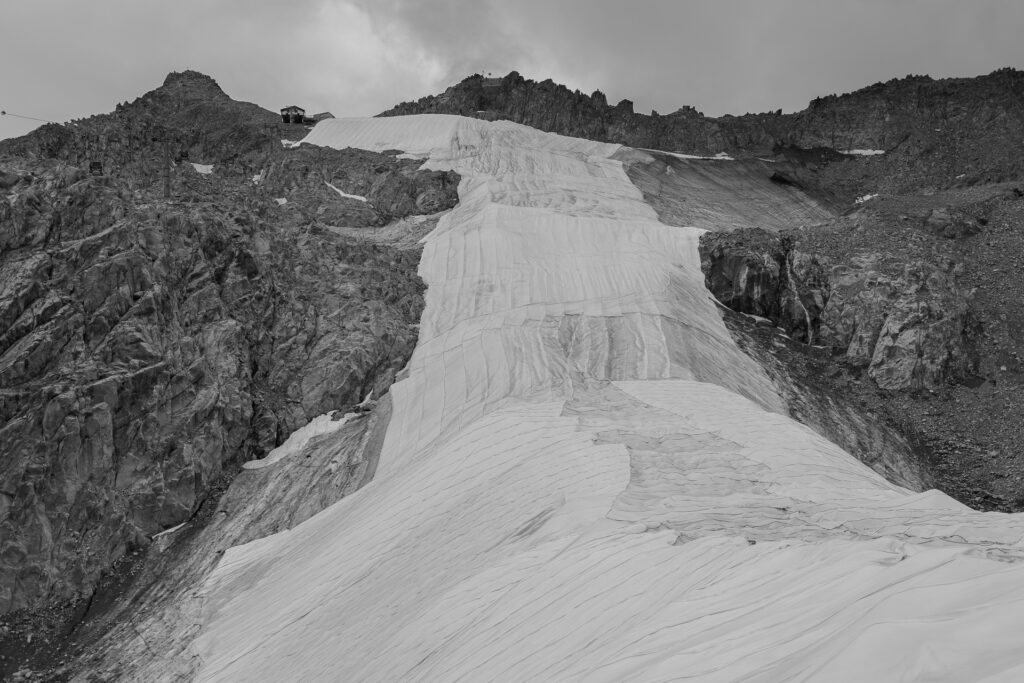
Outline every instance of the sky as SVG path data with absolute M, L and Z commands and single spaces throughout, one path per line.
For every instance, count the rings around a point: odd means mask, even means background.
M 709 115 L 801 109 L 815 96 L 840 93 L 909 74 L 928 74 L 934 77 L 976 76 L 1007 65 L 1024 70 L 1024 2 L 1017 0 L 617 0 L 35 0 L 0 0 L 0 111 L 0 139 L 20 135 L 41 124 L 13 114 L 60 122 L 108 111 L 159 86 L 168 72 L 194 69 L 212 76 L 232 98 L 256 103 L 273 110 L 296 103 L 310 112 L 330 111 L 337 116 L 370 116 L 401 102 L 437 93 L 473 73 L 505 74 L 512 70 L 539 81 L 548 78 L 588 93 L 600 88 L 612 103 L 624 98 L 635 101 L 635 111 L 668 113 L 688 104 Z

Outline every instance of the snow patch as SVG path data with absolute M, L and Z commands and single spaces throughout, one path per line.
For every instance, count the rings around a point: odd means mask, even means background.
M 274 201 L 280 206 L 282 206 L 288 203 L 288 200 L 285 198 L 275 198 Z
M 681 159 L 696 160 L 734 161 L 735 159 L 725 152 L 720 152 L 712 156 L 705 156 L 659 150 L 643 150 L 646 151 L 652 151 L 676 157 Z
M 336 192 L 342 197 L 345 198 L 354 199 L 359 201 L 366 202 L 367 201 L 366 197 L 346 193 L 341 190 L 329 182 L 324 181 L 326 185 Z
M 774 327 L 775 323 L 766 317 L 760 316 L 754 314 L 744 313 L 747 318 L 752 320 L 758 323 L 768 324 Z
M 212 174 L 214 166 L 211 164 L 207 164 L 191 163 L 196 172 L 205 175 Z
M 872 156 L 885 154 L 885 150 L 871 149 L 851 149 L 847 150 L 839 150 L 842 154 L 862 156 Z
M 348 413 L 340 419 L 333 419 L 336 411 L 315 417 L 309 423 L 292 433 L 285 442 L 273 450 L 262 459 L 247 461 L 242 466 L 246 469 L 259 469 L 267 467 L 276 463 L 303 450 L 310 440 L 317 436 L 334 432 L 344 427 L 351 418 L 355 417 L 355 413 Z
M 188 522 L 182 522 L 182 523 L 155 534 L 150 538 L 153 540 L 157 539 L 166 535 L 169 535 L 183 528 Z
M 855 204 L 861 204 L 866 202 L 877 197 L 879 195 L 876 193 L 874 194 L 867 194 L 862 196 L 855 199 Z
M 300 147 L 301 141 L 294 141 L 283 139 L 281 141 L 283 147 L 287 149 L 295 148 Z

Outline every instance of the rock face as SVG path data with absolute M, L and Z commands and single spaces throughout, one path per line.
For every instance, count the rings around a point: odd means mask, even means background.
M 195 591 L 221 559 L 224 549 L 292 528 L 372 480 L 391 411 L 390 394 L 386 394 L 372 413 L 349 421 L 341 430 L 313 438 L 299 453 L 264 469 L 240 471 L 218 501 L 183 527 L 159 537 L 143 555 L 128 559 L 117 574 L 132 576 L 128 586 L 102 585 L 84 609 L 76 626 L 77 642 L 92 644 L 89 655 L 76 664 L 78 680 L 161 680 L 173 674 L 184 680 L 193 678 L 200 661 L 188 655 L 188 647 L 201 619 L 203 603 Z M 153 648 L 168 656 L 154 659 Z
M 808 344 L 817 343 L 821 336 L 821 317 L 830 296 L 826 268 L 813 256 L 794 250 L 791 237 L 773 235 L 761 229 L 754 228 L 730 233 L 708 233 L 701 239 L 701 258 L 708 288 L 718 300 L 732 310 L 769 319 L 785 329 L 796 339 Z
M 970 311 L 970 295 L 957 286 L 953 262 L 944 268 L 920 260 L 907 263 L 879 254 L 854 254 L 844 263 L 831 263 L 829 259 L 801 251 L 790 235 L 772 235 L 758 228 L 730 233 L 706 233 L 701 240 L 701 258 L 707 286 L 719 301 L 732 310 L 767 318 L 802 343 L 828 346 L 851 366 L 864 369 L 880 388 L 892 390 L 932 389 L 973 376 L 978 363 L 974 337 L 979 331 Z
M 547 131 L 638 147 L 710 155 L 723 152 L 762 156 L 788 148 L 807 149 L 822 148 L 858 169 L 848 175 L 860 177 L 866 165 L 871 175 L 894 188 L 932 183 L 970 183 L 991 182 L 1017 177 L 1024 171 L 1024 142 L 1018 132 L 1024 125 L 1024 72 L 1003 68 L 983 77 L 934 80 L 926 76 L 910 76 L 876 84 L 846 95 L 817 98 L 803 111 L 787 114 L 776 112 L 738 116 L 708 117 L 688 106 L 666 115 L 635 113 L 628 99 L 611 106 L 599 90 L 589 96 L 546 80 L 538 83 L 513 72 L 498 80 L 473 75 L 439 95 L 401 104 L 383 114 L 442 113 L 512 120 Z M 836 153 L 853 150 L 885 150 L 886 154 L 861 158 Z
M 969 295 L 958 287 L 952 274 L 922 260 L 904 264 L 901 272 L 886 272 L 879 255 L 851 259 L 850 264 L 837 266 L 831 272 L 829 305 L 821 312 L 822 342 L 845 353 L 847 360 L 856 367 L 865 367 L 870 377 L 884 390 L 935 389 L 947 383 L 962 381 L 974 375 L 978 362 L 973 336 L 979 331 L 971 312 Z
M 373 239 L 373 228 L 396 218 L 442 210 L 456 202 L 457 175 L 416 171 L 417 162 L 367 152 L 281 148 L 280 138 L 295 133 L 269 112 L 228 99 L 209 78 L 187 73 L 170 76 L 163 87 L 110 115 L 67 126 L 46 126 L 29 136 L 0 144 L 0 166 L 6 186 L 0 218 L 0 612 L 71 597 L 90 589 L 104 570 L 126 551 L 146 546 L 154 534 L 187 520 L 243 460 L 261 457 L 314 416 L 350 406 L 386 390 L 414 347 L 424 288 L 415 273 L 419 253 Z M 163 181 L 152 164 L 162 156 L 163 139 L 152 142 L 147 121 L 158 121 L 179 160 L 170 176 L 172 199 L 162 199 Z M 101 155 L 105 175 L 88 175 L 78 164 Z M 197 172 L 192 162 L 214 166 L 209 176 Z M 368 195 L 365 202 L 345 195 Z

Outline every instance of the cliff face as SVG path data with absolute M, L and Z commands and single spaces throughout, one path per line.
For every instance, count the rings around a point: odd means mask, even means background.
M 730 234 L 707 234 L 701 241 L 702 266 L 709 291 L 732 310 L 769 319 L 802 344 L 823 346 L 851 367 L 864 369 L 881 390 L 934 390 L 972 378 L 979 368 L 975 339 L 977 323 L 972 314 L 970 296 L 957 283 L 955 262 L 947 259 L 943 268 L 924 260 L 902 259 L 879 253 L 850 254 L 836 262 L 794 247 L 794 235 L 775 236 L 758 229 Z
M 822 147 L 837 150 L 884 150 L 887 154 L 854 162 L 868 166 L 872 176 L 899 187 L 935 184 L 992 182 L 1019 177 L 1024 170 L 1024 140 L 1019 132 L 1024 124 L 1024 72 L 1006 69 L 976 78 L 934 80 L 926 76 L 914 76 L 878 83 L 852 93 L 815 99 L 805 110 L 790 114 L 778 112 L 736 116 L 708 117 L 688 106 L 666 115 L 636 113 L 628 99 L 611 106 L 599 90 L 588 96 L 547 80 L 538 83 L 513 72 L 498 80 L 473 75 L 439 95 L 401 104 L 382 114 L 441 113 L 508 119 L 551 132 L 645 148 L 709 155 L 720 153 L 767 156 L 789 145 L 805 149 Z
M 63 126 L 49 126 L 0 146 L 5 198 L 0 208 L 0 612 L 87 592 L 106 568 L 125 552 L 146 546 L 154 534 L 188 520 L 245 459 L 261 457 L 314 416 L 348 407 L 387 388 L 415 345 L 423 286 L 415 274 L 418 252 L 380 239 L 374 228 L 404 217 L 441 211 L 456 202 L 456 174 L 416 171 L 417 162 L 356 150 L 284 149 L 280 139 L 306 132 L 253 105 L 233 102 L 207 76 L 173 73 L 162 87 L 111 114 Z M 174 164 L 169 174 L 170 199 L 163 198 L 162 163 L 165 141 Z M 428 229 L 429 217 L 406 219 L 404 234 Z M 102 176 L 84 171 L 95 159 L 103 164 Z

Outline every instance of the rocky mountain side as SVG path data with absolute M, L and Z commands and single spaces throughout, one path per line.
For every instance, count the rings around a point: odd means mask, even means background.
M 879 195 L 861 203 L 833 221 L 772 234 L 758 228 L 703 236 L 701 243 L 702 264 L 710 291 L 731 310 L 759 317 L 805 349 L 804 359 L 794 356 L 788 366 L 815 364 L 819 385 L 831 396 L 848 396 L 901 432 L 930 464 L 936 486 L 976 508 L 1009 511 L 1024 510 L 1024 459 L 1019 448 L 1024 411 L 1021 400 L 1024 319 L 1017 304 L 1021 291 L 1020 274 L 1024 259 L 1024 193 L 1014 184 L 992 184 L 919 195 Z M 776 342 L 761 339 L 761 349 L 772 349 Z
M 3 152 L 8 156 L 54 159 L 88 170 L 90 162 L 100 162 L 105 175 L 119 179 L 129 189 L 148 188 L 161 177 L 164 151 L 172 160 L 205 163 L 217 159 L 222 172 L 245 173 L 258 166 L 260 156 L 256 152 L 270 153 L 280 146 L 281 137 L 300 138 L 306 130 L 302 125 L 281 125 L 281 117 L 254 104 L 234 101 L 224 93 L 211 77 L 193 71 L 169 73 L 162 86 L 128 103 L 118 104 L 113 112 L 73 121 L 66 125 L 49 124 L 21 138 L 2 141 Z
M 208 76 L 188 72 L 169 76 L 163 86 L 113 113 L 62 126 L 48 125 L 27 136 L 0 143 L 0 375 L 0 612 L 86 595 L 117 558 L 147 546 L 155 534 L 186 521 L 214 499 L 244 460 L 262 457 L 316 415 L 347 408 L 386 389 L 415 346 L 422 294 L 415 241 L 400 238 L 430 229 L 433 215 L 457 202 L 457 175 L 416 170 L 417 162 L 355 150 L 294 149 L 281 143 L 306 132 L 253 105 L 231 101 Z M 102 174 L 87 173 L 92 161 L 101 162 Z
M 911 76 L 875 84 L 849 94 L 817 98 L 803 111 L 787 114 L 780 111 L 736 116 L 709 117 L 687 105 L 667 115 L 637 113 L 628 99 L 612 105 L 600 90 L 588 95 L 545 80 L 539 83 L 512 72 L 501 79 L 473 75 L 438 95 L 400 104 L 380 115 L 443 113 L 507 119 L 556 133 L 647 148 L 703 155 L 786 156 L 786 151 L 828 149 L 836 160 L 822 184 L 850 199 L 865 191 L 904 191 L 912 187 L 966 185 L 1015 179 L 1024 171 L 1024 140 L 1019 132 L 1024 126 L 1024 72 L 1005 68 L 982 77 L 933 80 L 927 76 Z M 854 150 L 880 150 L 886 153 L 864 157 L 842 153 Z

